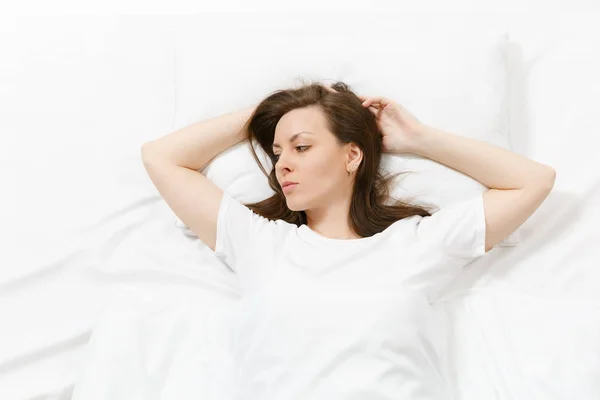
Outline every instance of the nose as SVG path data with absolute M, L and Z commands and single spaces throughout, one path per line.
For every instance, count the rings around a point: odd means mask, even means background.
M 279 156 L 277 161 L 276 162 L 275 167 L 277 171 L 281 174 L 285 171 L 289 172 L 291 170 L 288 166 L 289 164 L 287 160 L 287 156 L 284 156 L 284 155 L 283 151 Z

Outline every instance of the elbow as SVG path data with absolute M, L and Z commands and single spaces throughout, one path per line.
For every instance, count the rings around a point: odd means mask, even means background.
M 550 192 L 553 188 L 555 183 L 556 177 L 556 171 L 553 167 L 549 166 L 545 166 L 547 167 L 547 175 L 545 179 L 544 179 L 546 187 Z
M 554 168 L 548 165 L 544 165 L 543 170 L 537 177 L 532 185 L 544 191 L 545 192 L 550 193 L 554 186 L 556 178 L 556 172 Z
M 150 149 L 150 142 L 146 142 L 148 143 L 144 143 L 141 147 L 140 153 L 142 161 L 145 163 L 146 163 L 149 157 Z
M 141 155 L 142 163 L 146 166 L 150 164 L 155 162 L 159 156 L 158 157 L 158 152 L 155 145 L 151 142 L 148 142 L 143 144 L 140 151 Z
M 155 158 L 157 154 L 157 150 L 156 145 L 154 142 L 150 141 L 145 143 L 141 146 L 141 157 L 143 161 L 149 160 L 151 158 Z
M 538 192 L 542 191 L 548 194 L 551 192 L 554 186 L 556 178 L 556 172 L 554 168 L 548 165 L 543 164 L 528 180 L 528 183 L 522 188 L 528 189 L 532 189 Z

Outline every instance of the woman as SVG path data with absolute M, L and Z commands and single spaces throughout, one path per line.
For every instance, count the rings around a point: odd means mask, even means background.
M 179 218 L 238 274 L 244 291 L 231 347 L 234 360 L 229 398 L 252 399 L 446 399 L 451 391 L 439 361 L 443 331 L 432 316 L 430 305 L 443 287 L 470 261 L 483 255 L 520 226 L 536 210 L 552 190 L 556 174 L 552 168 L 498 147 L 427 126 L 402 106 L 387 98 L 356 96 L 346 84 L 337 83 L 331 87 L 315 84 L 274 92 L 255 107 L 200 122 L 143 145 L 142 156 L 146 170 L 157 189 Z M 491 188 L 482 194 L 445 208 L 431 215 L 427 209 L 399 201 L 386 205 L 389 181 L 379 173 L 381 152 L 412 153 L 429 158 L 463 172 Z M 255 139 L 274 163 L 268 176 L 275 195 L 257 204 L 243 205 L 196 171 L 221 152 L 245 139 Z

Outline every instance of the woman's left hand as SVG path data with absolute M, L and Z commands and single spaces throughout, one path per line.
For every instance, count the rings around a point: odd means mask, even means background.
M 404 107 L 394 101 L 381 96 L 373 97 L 358 96 L 359 99 L 363 101 L 362 106 L 368 108 L 374 116 L 378 126 L 382 134 L 382 139 L 383 151 L 389 153 L 407 153 L 414 152 L 417 144 L 416 142 L 422 131 L 426 126 Z M 325 89 L 333 93 L 338 92 L 329 85 L 324 85 Z
M 407 153 L 412 152 L 415 147 L 419 136 L 425 127 L 409 110 L 394 101 L 381 96 L 372 97 L 358 96 L 363 101 L 362 105 L 371 111 L 375 118 L 382 135 L 383 152 L 392 153 Z

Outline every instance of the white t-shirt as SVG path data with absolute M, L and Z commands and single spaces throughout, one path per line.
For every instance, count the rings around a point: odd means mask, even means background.
M 382 232 L 366 238 L 344 240 L 327 238 L 303 225 L 299 227 L 281 220 L 271 221 L 256 214 L 225 192 L 219 208 L 215 253 L 238 274 L 244 294 L 232 326 L 230 347 L 234 367 L 229 384 L 233 390 L 232 398 L 269 400 L 316 399 L 338 400 L 447 399 L 450 392 L 440 367 L 438 340 L 443 333 L 431 317 L 430 303 L 466 264 L 485 253 L 485 220 L 483 199 L 480 195 L 445 208 L 429 217 L 414 216 L 397 221 Z

